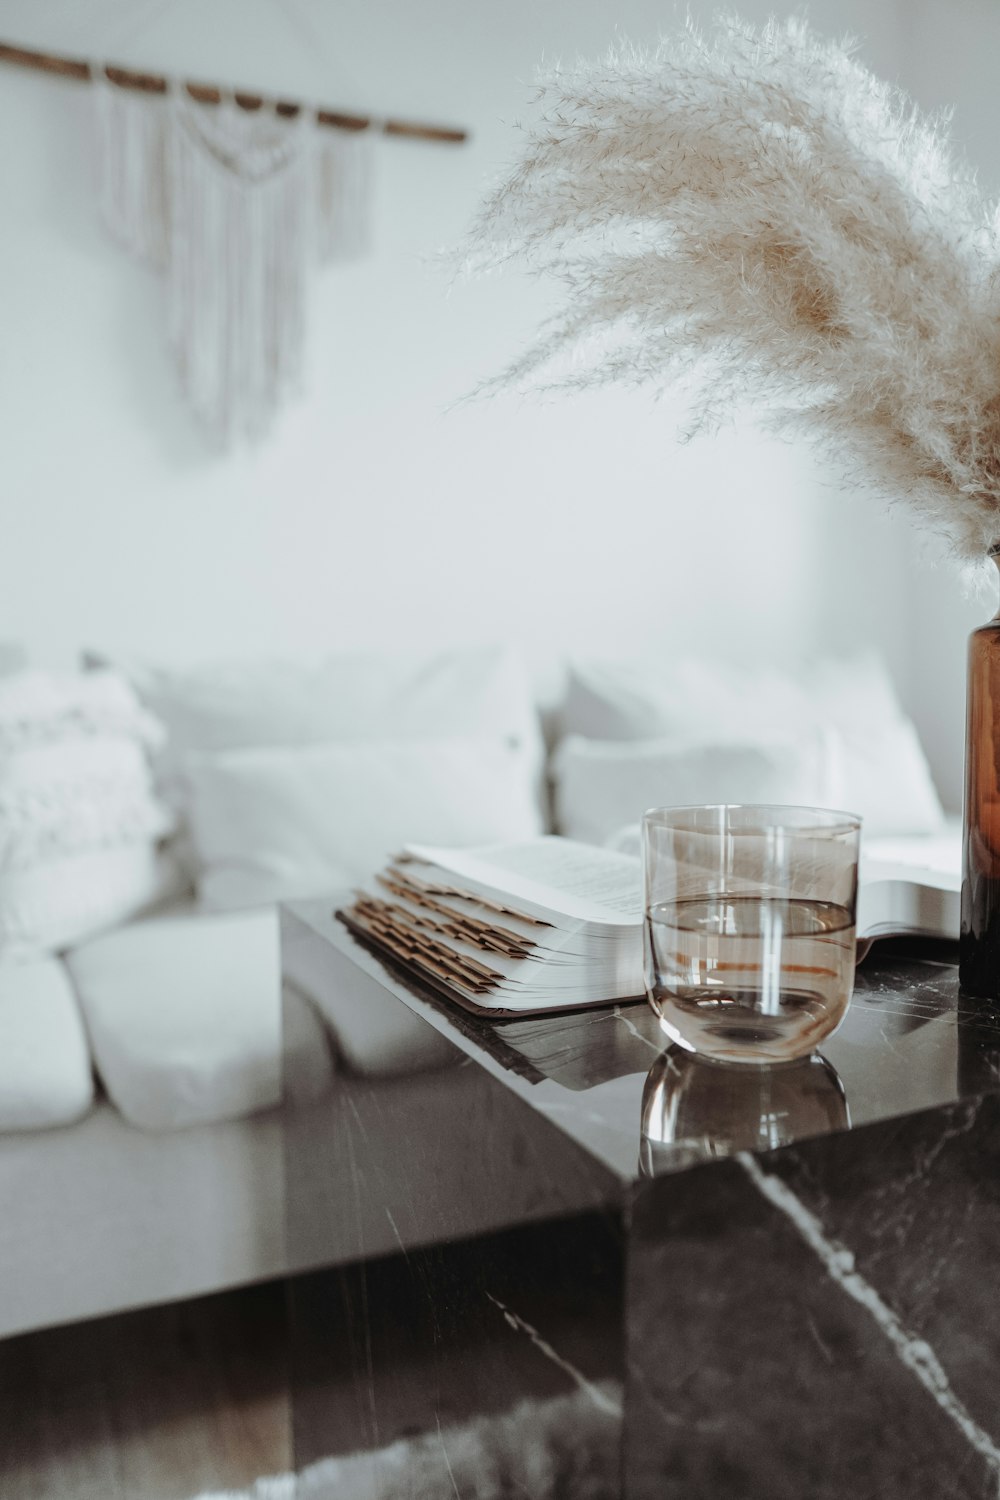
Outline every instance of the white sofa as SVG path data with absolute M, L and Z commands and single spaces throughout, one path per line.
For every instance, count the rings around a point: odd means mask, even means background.
M 0 1060 L 0 1072 L 18 1072 L 23 1126 L 0 1137 L 0 1335 L 197 1293 L 279 1274 L 285 1269 L 282 1226 L 277 922 L 273 911 L 207 918 L 180 908 L 130 923 L 59 955 L 0 966 L 0 1016 L 19 1007 L 21 1068 L 10 1054 Z M 319 1060 L 328 1056 L 322 1030 L 314 1024 L 309 1040 Z
M 187 835 L 195 837 L 199 899 L 175 895 L 146 911 L 46 952 L 0 956 L 0 1336 L 285 1274 L 306 1267 L 308 1252 L 290 1262 L 283 1235 L 281 1039 L 277 899 L 343 888 L 401 838 L 443 842 L 526 836 L 544 826 L 538 795 L 542 751 L 536 709 L 511 653 L 464 651 L 386 669 L 326 664 L 298 679 L 288 667 L 132 676 L 144 705 L 168 725 L 156 772 L 166 790 L 186 766 Z M 862 807 L 882 835 L 935 835 L 944 824 L 926 765 L 881 670 L 869 664 L 809 677 L 811 688 L 749 684 L 747 674 L 604 666 L 572 669 L 555 760 L 556 805 L 564 832 L 600 841 L 651 803 L 712 800 L 799 800 Z M 317 1098 L 382 1073 L 392 1088 L 427 1088 L 420 1075 L 401 1081 L 398 1044 L 350 1027 L 349 1009 L 312 1004 L 323 977 L 308 973 L 285 993 L 285 1043 L 295 1051 L 297 1089 Z M 342 1017 L 336 1031 L 323 1022 L 322 1010 Z
M 515 653 L 486 647 L 390 658 L 339 657 L 311 663 L 230 663 L 174 671 L 90 662 L 90 674 L 0 677 L 0 1335 L 258 1280 L 299 1268 L 286 1254 L 283 1231 L 278 898 L 345 889 L 405 838 L 475 842 L 541 832 L 542 746 L 537 712 Z M 371 1038 L 332 1037 L 315 1006 L 293 990 L 286 998 L 286 1039 L 297 1049 L 299 1087 L 313 1094 L 353 1087 L 359 1070 L 399 1072 L 390 1052 L 372 1053 Z M 146 736 L 157 787 L 137 781 L 133 740 Z M 156 846 L 164 803 L 182 817 L 167 856 Z M 119 789 L 107 787 L 107 767 L 125 766 Z

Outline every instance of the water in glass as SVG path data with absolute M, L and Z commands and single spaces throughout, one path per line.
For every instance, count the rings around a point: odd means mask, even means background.
M 713 894 L 652 905 L 646 915 L 646 955 L 648 995 L 666 1033 L 681 1046 L 718 1061 L 784 1061 L 807 1055 L 840 1024 L 852 994 L 856 937 L 852 911 L 826 900 Z

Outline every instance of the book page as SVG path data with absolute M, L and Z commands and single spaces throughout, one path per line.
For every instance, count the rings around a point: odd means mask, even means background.
M 858 896 L 857 931 L 859 941 L 878 936 L 913 934 L 957 940 L 959 936 L 961 875 L 919 868 L 894 862 L 868 861 L 862 865 Z
M 595 922 L 616 927 L 642 924 L 642 883 L 640 862 L 634 857 L 554 836 L 546 836 L 518 844 L 499 844 L 464 850 L 408 844 L 406 852 L 464 881 L 468 881 L 516 905 L 522 905 L 530 915 L 563 917 L 578 921 Z

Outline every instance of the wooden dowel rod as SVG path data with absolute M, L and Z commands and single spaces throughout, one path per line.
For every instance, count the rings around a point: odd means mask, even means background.
M 388 135 L 444 143 L 461 143 L 468 139 L 468 133 L 462 128 L 374 117 L 321 108 L 316 110 L 316 119 L 320 125 L 355 132 L 373 128 Z M 93 67 L 85 60 L 60 57 L 0 42 L 0 61 L 79 81 L 92 81 Z M 119 86 L 147 93 L 164 94 L 168 89 L 167 77 L 108 64 L 105 69 L 108 78 Z M 308 107 L 296 101 L 281 100 L 240 89 L 233 96 L 240 107 L 251 111 L 269 106 L 281 117 L 292 118 Z M 216 85 L 187 81 L 184 86 L 190 97 L 201 103 L 218 104 L 227 92 Z

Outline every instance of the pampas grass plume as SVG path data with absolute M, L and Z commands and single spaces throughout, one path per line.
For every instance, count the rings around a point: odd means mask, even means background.
M 622 45 L 601 63 L 555 68 L 539 81 L 539 119 L 526 129 L 520 161 L 482 204 L 464 247 L 472 271 L 517 264 L 561 279 L 569 293 L 564 308 L 541 329 L 534 345 L 485 388 L 557 386 L 569 389 L 616 381 L 667 389 L 683 377 L 695 383 L 690 432 L 713 427 L 748 397 L 762 405 L 768 427 L 804 431 L 840 460 L 848 475 L 892 499 L 905 498 L 918 518 L 945 532 L 963 558 L 980 557 L 1000 536 L 1000 237 L 995 212 L 950 146 L 947 117 L 923 117 L 903 94 L 876 78 L 856 60 L 851 45 L 822 40 L 797 18 L 756 28 L 727 15 L 703 35 L 692 23 L 651 51 Z

